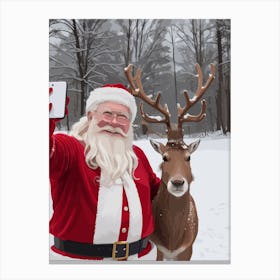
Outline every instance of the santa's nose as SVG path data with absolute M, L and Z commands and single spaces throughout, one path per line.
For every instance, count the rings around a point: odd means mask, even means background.
M 118 127 L 119 125 L 119 124 L 116 119 L 116 117 L 112 117 L 114 118 L 110 121 L 110 125 L 113 127 Z

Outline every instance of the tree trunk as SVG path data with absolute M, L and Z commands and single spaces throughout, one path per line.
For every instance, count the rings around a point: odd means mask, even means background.
M 176 69 L 175 52 L 174 41 L 173 30 L 171 25 L 171 34 L 172 50 L 172 55 L 173 63 L 174 79 L 175 95 L 176 101 L 176 105 L 178 102 L 178 95 L 177 84 Z
M 131 32 L 131 28 L 132 20 L 129 19 L 128 22 L 128 30 L 126 36 L 127 34 L 127 48 L 125 56 L 125 65 L 129 65 L 127 64 L 131 63 L 130 58 L 130 48 Z
M 84 74 L 82 64 L 82 56 L 80 52 L 78 51 L 76 53 L 78 65 L 80 78 L 81 78 L 80 87 L 81 85 L 80 107 L 80 112 L 81 116 L 84 115 L 85 111 L 85 84 L 83 80 Z M 76 20 L 72 20 L 73 26 L 73 31 L 75 39 L 75 45 L 78 50 L 79 50 L 80 48 L 80 44 L 78 32 L 76 24 Z
M 216 100 L 217 112 L 217 130 L 223 129 L 222 130 L 224 135 L 226 133 L 225 128 L 223 122 L 222 100 L 223 82 L 223 59 L 222 55 L 223 51 L 222 46 L 222 37 L 220 29 L 220 25 L 219 20 L 217 20 L 216 25 L 216 37 L 217 41 L 218 59 L 218 87 Z
M 231 112 L 230 107 L 231 109 L 230 105 L 231 107 L 230 102 L 231 104 L 230 100 L 231 102 L 230 97 L 230 80 L 228 80 L 227 85 L 227 128 L 226 132 L 231 132 Z
M 85 96 L 85 82 L 83 81 L 82 80 L 80 84 L 81 88 L 81 92 L 80 105 L 80 115 L 83 116 L 85 112 L 86 97 Z
M 209 97 L 207 101 L 207 110 L 208 114 L 209 126 L 209 130 L 212 132 L 214 132 L 213 114 L 212 110 L 211 107 L 212 109 L 211 102 L 211 98 Z

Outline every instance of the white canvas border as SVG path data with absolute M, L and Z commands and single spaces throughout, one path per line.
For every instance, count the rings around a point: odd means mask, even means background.
M 279 1 L 133 1 L 80 1 L 1 1 L 1 8 L 1 191 L 0 195 L 1 233 L 0 257 L 1 265 L 1 279 L 140 279 L 279 279 L 279 174 Z M 170 264 L 136 265 L 48 265 L 48 202 L 48 171 L 47 110 L 48 95 L 46 90 L 48 83 L 48 18 L 79 18 L 126 18 L 130 17 L 163 18 L 231 18 L 232 34 L 232 131 L 231 157 L 232 243 L 231 265 L 175 265 Z

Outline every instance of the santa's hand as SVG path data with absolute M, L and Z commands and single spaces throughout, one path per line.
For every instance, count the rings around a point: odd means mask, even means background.
M 56 126 L 56 123 L 62 119 L 54 118 L 49 118 L 49 145 L 50 159 L 53 155 L 55 150 L 54 140 L 53 139 L 53 134 L 55 130 Z M 65 116 L 68 115 L 68 109 L 67 107 L 70 101 L 70 98 L 68 97 L 66 97 L 65 112 Z M 49 103 L 49 112 L 52 108 L 52 103 Z
M 56 118 L 49 118 L 49 129 L 50 135 L 52 135 L 55 129 L 56 125 L 56 123 L 60 121 L 62 119 Z M 69 115 L 68 114 L 68 105 L 70 101 L 70 99 L 67 95 L 65 105 L 65 116 Z M 51 110 L 53 105 L 50 101 L 49 106 L 49 113 Z M 51 91 L 48 93 L 51 94 Z
M 67 95 L 66 97 L 65 104 L 65 113 L 64 117 L 68 115 L 68 105 L 70 101 L 70 99 Z M 53 105 L 50 101 L 49 106 L 49 112 L 50 112 L 53 106 Z M 56 121 L 54 122 L 60 121 L 60 118 L 50 118 L 50 119 Z M 49 95 L 51 95 L 53 91 L 53 90 L 50 86 L 49 91 Z

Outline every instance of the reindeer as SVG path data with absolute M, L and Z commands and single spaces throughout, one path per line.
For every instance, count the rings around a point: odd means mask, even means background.
M 190 186 L 193 179 L 190 163 L 191 154 L 199 147 L 200 139 L 188 145 L 183 140 L 183 123 L 188 122 L 200 122 L 206 115 L 206 102 L 203 98 L 201 102 L 201 112 L 195 116 L 187 113 L 191 107 L 199 101 L 214 79 L 215 69 L 214 64 L 210 64 L 210 73 L 207 81 L 203 87 L 203 76 L 199 64 L 196 64 L 198 83 L 197 90 L 193 98 L 190 99 L 187 90 L 183 91 L 186 100 L 186 104 L 183 108 L 177 103 L 178 118 L 176 124 L 171 123 L 171 117 L 167 105 L 163 106 L 160 103 L 161 94 L 159 92 L 154 100 L 145 94 L 141 80 L 141 70 L 138 68 L 134 77 L 132 73 L 133 65 L 131 64 L 125 68 L 125 73 L 130 85 L 130 89 L 131 93 L 159 111 L 164 117 L 158 118 L 145 113 L 143 107 L 143 102 L 140 103 L 140 109 L 142 117 L 145 121 L 152 123 L 164 123 L 167 127 L 167 137 L 168 141 L 165 145 L 156 141 L 150 140 L 151 144 L 155 150 L 162 155 L 163 162 L 161 164 L 162 173 L 161 184 L 157 195 L 152 202 L 155 225 L 155 230 L 151 237 L 157 247 L 157 260 L 190 260 L 192 255 L 192 246 L 196 238 L 198 231 L 198 218 L 195 203 L 190 193 Z

